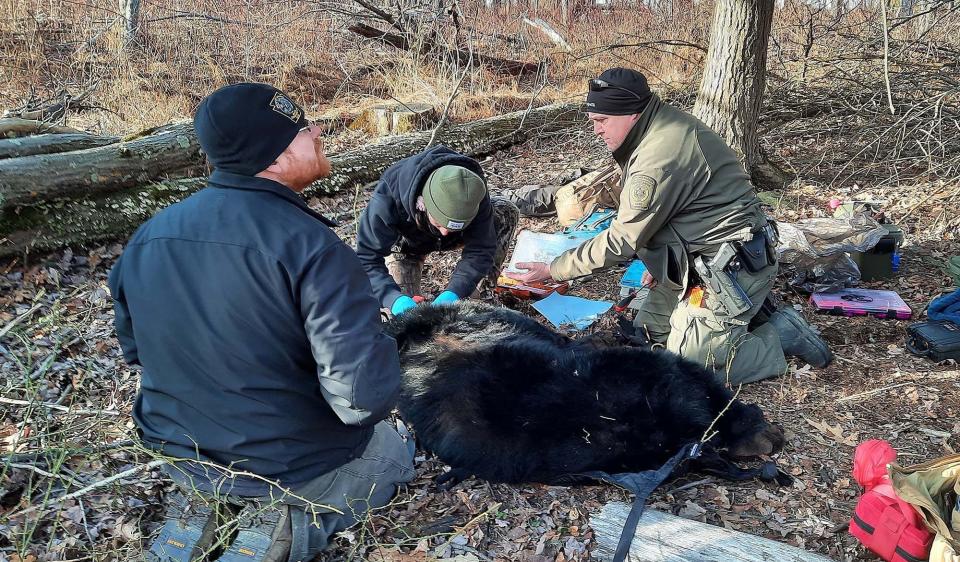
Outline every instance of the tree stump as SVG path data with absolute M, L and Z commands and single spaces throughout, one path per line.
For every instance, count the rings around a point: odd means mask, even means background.
M 363 112 L 349 127 L 355 130 L 363 130 L 372 136 L 378 137 L 383 136 L 404 134 L 424 130 L 437 123 L 439 117 L 435 108 L 429 104 L 417 103 L 407 104 L 383 104 L 371 107 Z

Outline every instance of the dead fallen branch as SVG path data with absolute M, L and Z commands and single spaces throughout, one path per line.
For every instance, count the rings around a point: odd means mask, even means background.
M 454 60 L 460 65 L 471 67 L 479 65 L 515 76 L 522 77 L 536 74 L 540 69 L 540 65 L 536 63 L 507 59 L 476 53 L 461 49 L 452 49 L 429 42 L 422 42 L 417 50 L 422 54 L 428 54 L 432 53 L 448 60 Z M 395 48 L 402 50 L 412 50 L 411 42 L 403 35 L 379 30 L 372 26 L 358 22 L 348 26 L 348 30 L 365 38 L 379 40 Z
M 33 135 L 51 133 L 73 133 L 82 134 L 82 131 L 73 128 L 40 121 L 17 118 L 0 118 L 0 138 L 12 138 Z
M 129 477 L 141 472 L 151 470 L 168 462 L 163 459 L 158 459 L 145 464 L 139 465 L 111 476 L 68 494 L 55 499 L 48 503 L 31 506 L 9 515 L 8 520 L 37 511 L 41 514 L 45 513 L 65 501 L 78 498 L 94 490 L 108 486 L 118 481 Z
M 108 415 L 115 416 L 120 415 L 120 411 L 112 410 L 86 409 L 78 409 L 50 403 L 12 399 L 0 397 L 0 403 L 15 405 L 30 406 L 36 406 L 56 410 L 67 413 L 82 415 Z

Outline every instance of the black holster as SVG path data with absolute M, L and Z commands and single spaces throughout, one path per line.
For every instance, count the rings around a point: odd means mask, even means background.
M 750 241 L 744 242 L 736 242 L 735 246 L 742 265 L 749 273 L 756 273 L 776 263 L 776 258 L 775 241 L 768 231 L 769 226 L 754 233 L 753 237 Z

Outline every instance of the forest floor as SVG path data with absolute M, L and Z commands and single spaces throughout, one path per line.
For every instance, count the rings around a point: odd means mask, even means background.
M 105 277 L 123 245 L 119 242 L 90 250 L 75 249 L 0 263 L 0 442 L 5 453 L 16 453 L 0 471 L 0 561 L 137 559 L 158 525 L 162 499 L 174 486 L 159 470 L 137 470 L 149 457 L 136 445 L 130 411 L 138 384 L 138 373 L 123 363 L 112 328 L 113 314 Z M 802 295 L 781 279 L 777 289 L 785 300 L 798 306 L 831 345 L 837 359 L 825 370 L 792 363 L 784 376 L 744 387 L 739 397 L 761 405 L 768 417 L 785 428 L 788 442 L 776 463 L 796 479 L 792 486 L 780 488 L 755 481 L 734 483 L 693 473 L 663 485 L 650 499 L 651 508 L 781 541 L 843 561 L 870 557 L 843 528 L 860 492 L 850 473 L 854 446 L 869 438 L 888 439 L 899 450 L 901 463 L 911 464 L 960 450 L 960 371 L 955 364 L 936 364 L 905 352 L 905 321 L 815 315 Z M 390 504 L 342 535 L 324 560 L 369 559 L 401 562 L 431 559 L 563 561 L 588 559 L 596 541 L 589 519 L 606 501 L 631 501 L 628 493 L 606 485 L 565 487 L 538 485 L 509 486 L 470 479 L 444 492 L 433 481 L 445 468 L 438 460 L 418 455 L 416 479 Z M 781 221 L 828 215 L 827 200 L 852 196 L 882 200 L 885 213 L 907 232 L 900 272 L 894 279 L 865 286 L 897 290 L 920 319 L 929 301 L 954 284 L 942 269 L 947 257 L 960 254 L 957 230 L 960 186 L 923 182 L 886 187 L 827 190 L 813 182 L 797 181 L 780 193 L 770 213 Z M 493 194 L 524 185 L 554 185 L 579 167 L 596 167 L 609 156 L 586 130 L 545 138 L 494 155 L 483 161 Z M 337 234 L 352 245 L 356 216 L 368 193 L 360 191 L 311 201 L 312 206 L 342 222 Z M 573 284 L 570 294 L 609 301 L 618 299 L 621 267 Z M 424 294 L 438 294 L 456 258 L 455 254 L 431 256 L 426 266 Z M 129 469 L 129 476 L 60 502 L 59 497 Z M 555 219 L 522 219 L 521 229 L 558 231 Z M 612 311 L 591 330 L 600 332 L 614 324 Z M 509 304 L 540 319 L 527 302 Z

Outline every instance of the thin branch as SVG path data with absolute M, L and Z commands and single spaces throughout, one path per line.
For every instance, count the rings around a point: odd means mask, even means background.
M 50 478 L 63 480 L 77 487 L 83 486 L 84 484 L 68 476 L 59 474 L 50 473 L 30 464 L 16 463 L 9 463 L 6 465 L 12 468 L 29 470 L 43 476 Z
M 63 455 L 68 457 L 72 456 L 94 454 L 130 446 L 134 444 L 134 440 L 120 440 L 113 442 L 91 447 L 85 447 L 77 449 L 55 448 L 30 452 L 25 452 L 13 454 L 5 457 L 0 457 L 0 463 L 11 463 L 31 461 L 35 461 L 41 457 L 59 456 Z
M 469 58 L 464 68 L 462 75 L 451 93 L 441 114 L 436 126 L 433 130 L 426 146 L 428 148 L 432 146 L 436 137 L 437 133 L 446 122 L 451 105 L 457 94 L 463 82 L 471 69 L 473 60 L 473 41 L 468 42 Z
M 114 416 L 120 415 L 120 412 L 113 410 L 98 410 L 76 409 L 60 405 L 41 402 L 12 399 L 4 397 L 0 397 L 0 403 L 12 404 L 13 405 L 38 406 L 65 412 L 80 415 L 95 415 L 104 414 Z
M 886 6 L 887 0 L 880 0 L 882 17 L 883 31 L 884 66 L 884 76 L 889 107 L 891 114 L 896 114 L 893 102 L 889 74 L 889 33 L 887 27 L 887 19 Z
M 951 8 L 948 13 L 960 9 L 960 4 L 956 4 L 954 0 L 941 0 L 941 1 L 931 6 L 924 11 L 912 14 L 902 18 L 893 18 L 898 21 L 889 27 L 889 31 L 892 31 L 898 27 L 926 14 L 932 13 L 944 6 L 950 4 Z
M 167 462 L 165 459 L 158 459 L 145 464 L 135 466 L 127 470 L 91 484 L 76 491 L 57 498 L 50 503 L 28 507 L 12 514 L 7 517 L 10 519 L 38 511 L 41 515 L 56 506 L 67 500 L 78 498 L 94 490 L 108 486 L 113 483 L 143 471 L 152 469 L 160 466 Z
M 399 31 L 403 32 L 407 31 L 403 27 L 392 15 L 376 6 L 364 0 L 353 0 L 359 5 L 371 12 L 375 14 L 381 19 L 386 22 Z

